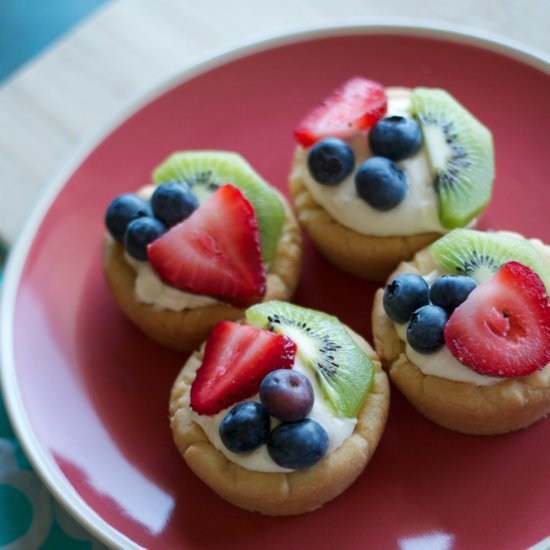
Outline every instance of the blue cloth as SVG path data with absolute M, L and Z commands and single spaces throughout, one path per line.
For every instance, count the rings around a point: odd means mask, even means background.
M 0 548 L 19 550 L 98 550 L 106 548 L 79 525 L 53 498 L 33 470 L 16 439 L 3 403 L 0 397 Z M 108 0 L 0 0 L 0 84 L 29 60 Z M 0 242 L 0 284 L 2 279 L 2 269 L 5 257 L 5 249 Z

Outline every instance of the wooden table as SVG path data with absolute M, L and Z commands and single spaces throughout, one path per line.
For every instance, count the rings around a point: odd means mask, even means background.
M 546 0 L 489 0 L 485 2 L 474 0 L 431 2 L 427 0 L 388 0 L 382 3 L 371 0 L 301 0 L 279 0 L 269 3 L 258 0 L 239 0 L 230 3 L 219 0 L 203 0 L 191 3 L 178 0 L 114 0 L 7 82 L 0 90 L 0 236 L 10 244 L 16 239 L 33 205 L 54 173 L 78 147 L 96 133 L 98 126 L 135 97 L 171 76 L 217 52 L 270 35 L 309 27 L 350 23 L 393 22 L 423 23 L 490 35 L 550 57 L 550 3 Z

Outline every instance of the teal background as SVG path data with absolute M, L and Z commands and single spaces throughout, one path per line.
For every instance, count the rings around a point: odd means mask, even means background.
M 0 84 L 26 63 L 65 34 L 101 6 L 107 4 L 107 0 L 0 0 Z
M 76 523 L 53 498 L 33 470 L 17 441 L 6 412 L 3 400 L 0 398 L 0 548 L 12 550 L 98 550 L 106 548 Z M 102 5 L 107 4 L 107 0 L 0 0 L 0 87 L 23 67 Z M 7 248 L 0 242 L 0 285 Z
M 8 418 L 3 402 L 0 400 L 0 548 L 7 548 L 15 550 L 98 550 L 106 548 L 75 522 L 51 496 L 31 467 L 16 439 Z

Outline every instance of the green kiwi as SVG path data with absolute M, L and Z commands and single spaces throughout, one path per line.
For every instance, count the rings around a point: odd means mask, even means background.
M 155 169 L 152 176 L 154 183 L 158 184 L 169 181 L 184 181 L 190 185 L 201 203 L 220 186 L 227 183 L 231 183 L 240 188 L 254 208 L 259 227 L 263 260 L 268 263 L 274 256 L 285 218 L 284 204 L 275 192 L 253 169 L 238 153 L 219 151 L 190 151 L 173 153 Z
M 296 343 L 298 357 L 311 368 L 326 399 L 338 415 L 351 418 L 356 417 L 370 390 L 374 377 L 374 366 L 368 357 L 356 344 L 344 326 L 336 317 L 323 313 L 284 302 L 270 301 L 253 306 L 246 311 L 247 322 L 256 326 L 286 335 Z
M 411 95 L 411 115 L 417 119 L 421 128 L 439 202 L 439 215 L 441 223 L 447 230 L 465 226 L 483 210 L 491 198 L 495 171 L 493 143 L 490 131 L 448 93 L 441 89 L 415 88 Z
M 509 261 L 517 261 L 529 267 L 539 275 L 548 290 L 550 290 L 550 277 L 543 261 L 529 241 L 523 237 L 505 233 L 484 232 L 467 229 L 455 229 L 435 242 L 430 247 L 430 251 L 437 262 L 455 274 L 463 274 L 471 276 L 479 283 L 488 280 L 505 263 Z

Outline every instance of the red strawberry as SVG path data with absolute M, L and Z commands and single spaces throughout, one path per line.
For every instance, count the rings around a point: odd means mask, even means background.
M 244 307 L 262 300 L 266 287 L 265 271 L 262 262 L 258 224 L 252 205 L 238 188 L 229 183 L 220 188 L 186 219 L 172 228 L 148 246 L 147 253 L 150 264 L 164 281 L 182 290 L 214 297 L 238 307 Z
M 252 396 L 258 392 L 260 383 L 267 374 L 273 370 L 281 368 L 292 368 L 296 350 L 296 344 L 286 336 L 277 334 L 258 328 L 229 321 L 223 321 L 216 324 L 207 340 L 202 365 L 198 370 L 190 392 L 191 407 L 199 414 L 213 415 L 227 407 Z
M 354 77 L 342 85 L 337 89 L 317 107 L 310 112 L 301 122 L 295 131 L 295 139 L 307 148 L 322 138 L 332 137 L 346 138 L 371 127 L 383 117 L 387 109 L 387 99 L 384 87 L 376 82 L 360 77 Z
M 512 261 L 505 263 L 489 281 L 481 284 L 471 292 L 466 300 L 453 312 L 444 329 L 445 342 L 452 354 L 463 364 L 482 374 L 495 376 L 516 377 L 527 375 L 543 367 L 550 362 L 550 301 L 544 285 L 538 275 L 528 267 L 520 263 Z

